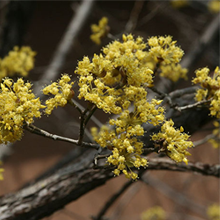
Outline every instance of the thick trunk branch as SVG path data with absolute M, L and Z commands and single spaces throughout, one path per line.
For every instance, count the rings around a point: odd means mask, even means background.
M 92 169 L 92 160 L 86 162 L 85 158 L 81 158 L 85 161 L 74 164 L 62 169 L 56 173 L 43 180 L 34 183 L 30 186 L 11 194 L 0 197 L 0 220 L 37 220 L 49 215 L 62 208 L 70 202 L 75 200 L 93 189 L 103 184 L 108 180 L 114 176 L 111 170 L 103 169 Z M 149 167 L 145 170 L 165 170 L 189 172 L 195 172 L 204 175 L 219 177 L 220 171 L 220 165 L 209 165 L 201 163 L 189 163 L 189 165 L 182 164 L 177 164 L 169 159 L 165 158 L 151 158 L 149 161 Z M 94 155 L 94 152 L 88 153 L 91 159 Z

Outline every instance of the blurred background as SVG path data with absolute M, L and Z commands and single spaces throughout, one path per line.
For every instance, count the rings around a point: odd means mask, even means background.
M 104 16 L 109 19 L 110 33 L 117 39 L 121 39 L 122 33 L 131 33 L 135 36 L 142 36 L 145 40 L 152 36 L 171 35 L 185 52 L 185 56 L 200 41 L 203 34 L 210 26 L 218 15 L 220 7 L 219 1 L 96 1 L 90 10 L 88 16 L 79 33 L 72 43 L 68 54 L 65 59 L 55 80 L 65 73 L 71 74 L 73 79 L 77 80 L 74 71 L 79 60 L 86 56 L 92 57 L 94 53 L 100 53 L 101 48 L 112 40 L 108 38 L 104 38 L 101 45 L 96 45 L 90 40 L 91 30 L 90 25 L 96 23 Z M 207 220 L 206 208 L 215 203 L 219 205 L 219 180 L 214 177 L 199 175 L 195 173 L 187 173 L 160 171 L 149 171 L 147 174 L 148 184 L 138 181 L 131 186 L 108 211 L 106 216 L 110 219 L 133 220 L 140 219 L 143 212 L 154 206 L 159 206 L 165 210 L 168 220 Z M 0 57 L 3 58 L 16 45 L 20 46 L 25 45 L 29 46 L 36 52 L 35 67 L 30 73 L 28 79 L 34 84 L 42 86 L 51 82 L 41 77 L 47 69 L 58 46 L 67 28 L 70 21 L 80 7 L 81 1 L 0 1 Z M 28 182 L 34 180 L 64 157 L 78 148 L 71 144 L 55 141 L 25 132 L 24 137 L 10 147 L 10 151 L 3 156 L 4 180 L 0 182 L 0 196 L 18 189 Z M 108 181 L 105 185 L 94 190 L 45 219 L 56 220 L 62 219 L 66 220 L 77 219 L 75 220 L 91 219 L 91 215 L 96 215 L 105 202 L 128 180 L 122 176 Z M 50 117 L 45 116 L 35 121 L 36 125 L 53 133 L 72 138 L 77 138 L 79 125 L 79 113 L 73 108 L 66 107 L 56 109 Z M 199 68 L 208 66 L 212 71 L 219 63 L 219 35 L 214 37 L 189 68 L 189 79 L 194 76 L 194 71 Z M 191 150 L 192 155 L 188 159 L 193 162 L 198 161 L 211 164 L 219 163 L 219 149 L 214 149 L 208 142 Z M 213 126 L 211 122 L 190 138 L 194 141 L 201 139 L 212 131 Z M 111 117 L 98 110 L 95 114 L 102 124 Z M 175 88 L 180 88 L 191 85 L 191 82 L 183 81 L 176 83 Z M 88 129 L 96 124 L 92 122 L 88 124 Z M 79 101 L 81 105 L 85 106 L 85 102 Z M 91 138 L 88 133 L 87 139 Z M 77 96 L 77 86 L 75 90 Z

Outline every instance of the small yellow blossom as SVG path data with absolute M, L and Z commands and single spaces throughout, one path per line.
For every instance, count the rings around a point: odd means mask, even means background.
M 220 10 L 220 1 L 218 0 L 211 0 L 209 1 L 208 2 L 208 8 L 210 12 L 214 13 L 218 13 Z
M 31 87 L 32 85 L 28 82 L 24 83 L 23 79 L 19 79 L 15 82 L 9 78 L 5 78 L 1 84 L 0 97 L 1 102 L 0 105 L 0 143 L 14 142 L 15 141 L 21 139 L 23 132 L 23 126 L 25 122 L 29 124 L 33 123 L 35 117 L 39 118 L 41 115 L 40 109 L 45 107 L 40 102 L 39 98 L 35 98 L 35 96 L 32 92 Z
M 216 204 L 214 204 L 210 206 L 207 208 L 207 213 L 209 220 L 220 220 L 220 206 Z
M 169 79 L 174 82 L 176 82 L 181 78 L 185 79 L 186 81 L 187 79 L 187 74 L 188 70 L 186 68 L 182 68 L 180 64 L 173 64 L 173 63 L 169 65 L 163 65 L 160 67 L 161 71 L 160 76 L 165 77 Z
M 3 168 L 0 168 L 0 180 L 1 180 L 5 179 L 3 178 L 3 174 L 1 174 L 5 171 L 4 170 Z M 1 160 L 0 162 L 0 166 L 2 164 Z
M 155 207 L 150 208 L 141 214 L 141 220 L 165 220 L 166 218 L 166 214 L 164 210 L 160 207 L 159 206 L 155 206 Z
M 174 124 L 172 120 L 168 121 L 167 121 L 162 125 L 161 130 L 162 131 L 152 136 L 152 140 L 154 141 L 161 142 L 162 146 L 161 147 L 169 157 L 173 160 L 177 162 L 185 162 L 187 165 L 188 161 L 185 155 L 190 155 L 190 153 L 186 150 L 189 148 L 193 146 L 193 144 L 191 141 L 187 141 L 189 137 L 186 133 L 182 133 L 184 129 L 181 126 L 180 130 L 174 128 L 173 126 Z
M 172 37 L 170 36 L 165 37 L 159 36 L 161 37 L 152 37 L 148 39 L 148 46 L 150 47 L 149 51 L 149 55 L 153 58 L 155 62 L 164 64 L 179 63 L 184 53 L 183 50 L 176 46 L 176 41 L 172 41 Z
M 210 106 L 210 114 L 215 117 L 220 118 L 220 110 L 219 112 L 220 106 L 220 72 L 219 67 L 216 67 L 216 68 L 212 77 L 209 76 L 209 69 L 205 67 L 196 71 L 196 77 L 191 81 L 195 84 L 200 84 L 202 88 L 202 89 L 197 90 L 197 92 L 195 98 L 198 101 L 207 100 L 211 99 Z
M 187 6 L 189 4 L 188 0 L 171 0 L 170 2 L 173 8 L 181 8 Z
M 34 57 L 36 54 L 36 52 L 32 51 L 30 47 L 26 47 L 24 46 L 19 49 L 20 48 L 16 46 L 13 51 L 10 51 L 8 55 L 2 59 L 0 59 L 0 80 L 5 77 L 8 76 L 12 76 L 16 74 L 18 74 L 22 76 L 27 76 L 29 71 L 34 68 Z
M 209 142 L 212 144 L 213 148 L 219 148 L 220 146 L 220 123 L 218 121 L 214 121 L 214 123 L 213 123 L 216 128 L 214 129 L 212 133 L 216 136 L 215 137 L 214 139 L 210 139 Z
M 110 28 L 109 29 L 108 23 L 108 19 L 105 17 L 103 17 L 99 22 L 99 24 L 97 25 L 95 24 L 91 25 L 91 29 L 93 34 L 90 37 L 90 39 L 98 45 L 102 44 L 101 43 L 101 38 L 105 37 L 108 33 Z
M 71 81 L 70 77 L 66 74 L 64 74 L 58 82 L 54 82 L 50 85 L 44 88 L 43 91 L 44 94 L 47 95 L 51 94 L 54 95 L 54 98 L 47 99 L 45 103 L 47 107 L 45 111 L 46 114 L 51 114 L 52 110 L 57 107 L 60 106 L 62 107 L 66 105 L 69 99 L 70 99 L 73 97 L 74 93 L 72 89 L 72 84 L 73 86 L 74 82 L 69 82 Z

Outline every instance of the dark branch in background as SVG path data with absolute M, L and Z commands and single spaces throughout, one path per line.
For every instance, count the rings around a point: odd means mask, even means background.
M 117 192 L 113 195 L 111 197 L 105 204 L 98 214 L 97 217 L 93 217 L 92 219 L 95 220 L 102 220 L 102 218 L 107 211 L 114 203 L 133 183 L 133 181 L 129 180 L 131 181 L 126 182 L 119 190 L 118 192 Z
M 97 216 L 98 217 L 94 217 L 91 219 L 98 220 L 102 220 L 103 218 L 103 217 L 108 210 L 121 195 L 135 182 L 131 180 L 127 182 L 119 189 L 119 191 L 112 195 L 110 198 L 101 209 Z M 142 169 L 138 174 L 139 178 L 141 178 L 143 174 L 146 171 Z
M 23 39 L 26 33 L 26 30 L 29 22 L 33 14 L 34 7 L 35 3 L 34 1 L 10 1 L 8 5 L 6 6 L 7 8 L 7 12 L 4 25 L 3 28 L 2 36 L 0 36 L 0 57 L 3 57 L 8 54 L 9 51 L 13 49 L 14 46 L 21 46 L 23 43 Z
M 39 85 L 34 88 L 34 92 L 35 91 L 38 97 L 41 92 L 42 86 L 41 82 L 42 83 L 46 81 L 47 81 L 47 83 L 56 78 L 59 73 L 61 68 L 64 63 L 65 59 L 73 45 L 74 41 L 77 37 L 82 29 L 83 26 L 91 11 L 94 2 L 93 0 L 87 1 L 88 0 L 83 0 L 76 13 L 72 18 L 67 28 L 65 33 L 62 38 L 52 58 L 52 60 L 50 64 L 45 72 L 40 79 L 41 83 L 39 83 Z
M 14 193 L 3 196 L 0 199 L 0 220 L 36 220 L 50 215 L 63 207 L 70 202 L 75 200 L 91 190 L 105 183 L 109 179 L 113 177 L 111 170 L 103 169 L 93 169 L 91 165 L 94 156 L 94 152 L 87 152 L 80 157 L 73 164 L 59 170 L 52 175 L 21 190 Z M 149 161 L 149 167 L 145 170 L 166 170 L 188 172 L 195 172 L 204 175 L 219 177 L 220 169 L 220 165 L 210 165 L 199 163 L 189 163 L 189 165 L 181 164 L 177 164 L 169 159 L 159 158 L 155 159 L 151 158 Z
M 193 200 L 189 198 L 182 193 L 178 192 L 165 183 L 154 177 L 149 176 L 151 175 L 147 175 L 141 178 L 141 180 L 149 186 L 160 192 L 170 199 L 174 201 L 175 205 L 177 203 L 189 210 L 195 213 L 197 213 L 203 216 L 207 215 L 206 214 L 206 207 L 204 207 L 192 201 Z
M 202 54 L 204 54 L 204 53 L 207 48 L 215 39 L 218 36 L 219 32 L 219 28 L 220 12 L 213 20 L 206 29 L 200 38 L 193 44 L 191 48 L 192 48 L 187 55 L 187 57 L 186 55 L 181 63 L 182 66 L 189 69 L 193 66 L 191 65 L 194 64 L 198 61 Z
M 134 4 L 134 6 L 131 12 L 130 17 L 125 27 L 125 33 L 129 33 L 133 32 L 137 25 L 138 18 L 141 11 L 143 7 L 144 3 L 144 1 L 140 1 L 136 0 Z
M 194 144 L 194 147 L 196 147 L 200 145 L 205 143 L 211 139 L 213 139 L 217 137 L 217 134 L 213 134 L 213 133 L 209 135 L 208 135 L 204 138 L 200 140 L 196 141 L 192 144 Z

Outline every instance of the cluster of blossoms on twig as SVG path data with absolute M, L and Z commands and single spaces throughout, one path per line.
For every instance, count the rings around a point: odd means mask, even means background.
M 5 77 L 10 77 L 16 74 L 23 76 L 27 76 L 29 71 L 34 68 L 34 57 L 36 54 L 36 52 L 32 51 L 30 47 L 24 46 L 19 49 L 20 48 L 16 46 L 12 51 L 10 51 L 8 55 L 2 59 L 0 59 L 0 81 Z
M 99 24 L 97 25 L 95 24 L 91 25 L 91 29 L 93 34 L 90 37 L 91 40 L 98 45 L 102 44 L 101 43 L 101 39 L 107 35 L 110 29 L 110 27 L 108 25 L 108 18 L 104 17 L 99 21 Z
M 196 94 L 195 98 L 197 101 L 210 100 L 210 114 L 215 117 L 220 118 L 220 110 L 219 112 L 220 106 L 220 71 L 218 66 L 215 70 L 212 78 L 209 75 L 210 70 L 206 67 L 196 71 L 196 77 L 191 81 L 195 84 L 201 84 L 199 85 L 203 88 L 202 89 L 198 89 Z
M 74 82 L 69 82 L 71 81 L 70 77 L 66 74 L 64 74 L 58 82 L 54 82 L 43 89 L 43 93 L 46 95 L 52 95 L 55 97 L 46 100 L 45 104 L 46 104 L 45 114 L 50 115 L 53 109 L 58 107 L 59 106 L 64 107 L 67 103 L 74 95 L 74 93 L 72 89 L 72 84 L 73 86 Z
M 24 123 L 30 124 L 34 122 L 34 117 L 37 118 L 41 117 L 40 109 L 44 107 L 39 99 L 35 97 L 36 96 L 32 93 L 31 86 L 32 86 L 29 82 L 25 83 L 21 78 L 14 82 L 10 78 L 5 78 L 1 84 L 0 101 L 1 99 L 0 108 L 0 143 L 14 142 L 21 139 L 23 133 L 23 129 Z
M 194 145 L 191 141 L 186 141 L 189 139 L 189 135 L 185 133 L 183 133 L 184 130 L 182 126 L 181 126 L 179 130 L 174 128 L 173 126 L 174 124 L 172 120 L 168 121 L 167 121 L 162 125 L 161 130 L 162 131 L 152 136 L 152 140 L 153 140 L 160 143 L 161 147 L 161 149 L 160 150 L 165 152 L 170 158 L 177 162 L 179 162 L 184 161 L 187 165 L 188 161 L 185 155 L 190 155 L 190 153 L 186 150 Z
M 155 126 L 165 122 L 164 109 L 158 105 L 163 101 L 155 99 L 148 101 L 146 88 L 153 86 L 153 81 L 154 73 L 150 66 L 156 66 L 156 62 L 163 65 L 170 64 L 175 64 L 179 62 L 183 53 L 181 49 L 176 46 L 171 37 L 153 37 L 148 40 L 148 44 L 144 43 L 143 39 L 139 37 L 135 39 L 132 35 L 123 35 L 123 42 L 115 41 L 103 48 L 103 54 L 97 55 L 95 54 L 91 62 L 88 56 L 78 63 L 78 67 L 75 72 L 80 75 L 79 82 L 80 89 L 78 98 L 82 98 L 95 104 L 98 108 L 102 109 L 107 113 L 119 114 L 116 119 L 110 119 L 109 123 L 114 129 L 106 126 L 102 127 L 99 132 L 97 128 L 92 128 L 92 134 L 96 142 L 102 147 L 106 147 L 113 152 L 107 159 L 108 163 L 115 166 L 114 173 L 117 177 L 122 171 L 128 178 L 137 179 L 137 174 L 131 170 L 132 166 L 137 168 L 147 166 L 147 160 L 141 157 L 143 150 L 143 142 L 139 140 L 144 134 L 143 123 L 149 123 Z M 177 162 L 183 161 L 187 162 L 185 155 L 187 155 L 187 146 L 191 147 L 192 143 L 188 145 L 187 140 L 189 136 L 185 137 L 183 141 L 177 144 L 178 146 L 175 150 L 170 147 L 169 156 Z M 178 132 L 173 127 L 172 132 Z M 185 146 L 181 148 L 181 144 Z M 172 139 L 170 143 L 172 146 Z

